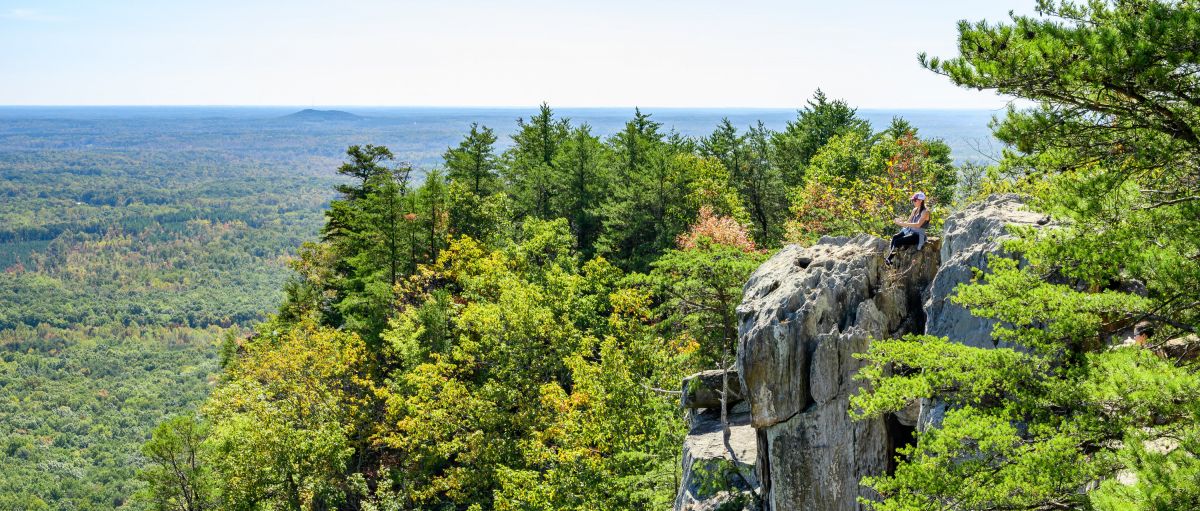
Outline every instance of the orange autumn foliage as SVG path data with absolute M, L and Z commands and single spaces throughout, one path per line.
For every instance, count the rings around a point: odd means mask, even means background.
M 710 242 L 738 248 L 745 252 L 753 252 L 757 250 L 753 240 L 745 227 L 732 218 L 715 214 L 712 207 L 706 205 L 700 208 L 697 222 L 691 226 L 689 230 L 677 237 L 677 244 L 680 249 L 685 250 L 696 248 L 700 244 L 702 239 L 706 239 Z

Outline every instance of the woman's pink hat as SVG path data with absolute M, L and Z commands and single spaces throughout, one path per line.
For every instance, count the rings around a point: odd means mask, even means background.
M 918 199 L 923 201 L 927 198 L 923 192 L 917 191 L 919 192 L 914 193 L 910 199 L 911 200 L 916 200 Z

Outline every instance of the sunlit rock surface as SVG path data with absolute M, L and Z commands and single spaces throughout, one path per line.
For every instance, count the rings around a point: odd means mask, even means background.
M 956 286 L 973 278 L 972 268 L 985 267 L 988 254 L 996 253 L 1009 224 L 1038 225 L 1043 217 L 1023 210 L 1021 201 L 1015 195 L 997 195 L 946 218 L 941 239 L 933 239 L 918 253 L 909 248 L 897 254 L 894 267 L 883 264 L 888 242 L 873 237 L 825 238 L 812 247 L 787 246 L 762 265 L 748 280 L 739 310 L 739 339 L 736 368 L 750 413 L 738 416 L 739 439 L 754 435 L 756 484 L 766 510 L 860 510 L 857 497 L 874 497 L 858 483 L 866 476 L 886 473 L 892 466 L 895 448 L 911 441 L 914 429 L 936 424 L 944 410 L 940 403 L 920 402 L 885 418 L 855 421 L 849 417 L 849 400 L 862 383 L 852 378 L 862 364 L 852 356 L 866 350 L 871 339 L 894 338 L 911 333 L 930 333 L 980 347 L 992 347 L 991 322 L 977 319 L 950 301 Z M 684 455 L 684 477 L 699 458 L 696 443 L 703 435 L 693 426 Z M 711 509 L 719 499 L 693 499 L 685 503 L 686 483 L 675 509 Z M 720 453 L 705 451 L 714 460 Z

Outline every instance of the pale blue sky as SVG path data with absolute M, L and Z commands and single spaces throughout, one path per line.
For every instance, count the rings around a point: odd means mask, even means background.
M 1001 108 L 1007 100 L 991 93 L 958 89 L 916 64 L 917 52 L 954 56 L 957 19 L 1004 21 L 1010 9 L 1030 13 L 1034 0 L 829 1 L 599 0 L 585 2 L 538 0 L 507 1 L 445 0 L 430 2 L 366 0 L 269 2 L 250 0 L 64 1 L 0 0 L 0 105 L 367 105 L 530 106 L 546 100 L 555 106 L 797 107 L 818 87 L 861 108 Z

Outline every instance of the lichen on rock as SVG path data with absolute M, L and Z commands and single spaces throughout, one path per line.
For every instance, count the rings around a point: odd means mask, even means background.
M 697 511 L 742 509 L 753 502 L 752 492 L 759 486 L 756 476 L 755 465 L 757 461 L 757 442 L 756 433 L 749 423 L 749 408 L 746 402 L 729 410 L 730 437 L 728 447 L 725 443 L 719 408 L 709 408 L 690 413 L 690 428 L 684 443 L 682 458 L 683 471 L 674 507 L 678 511 Z

